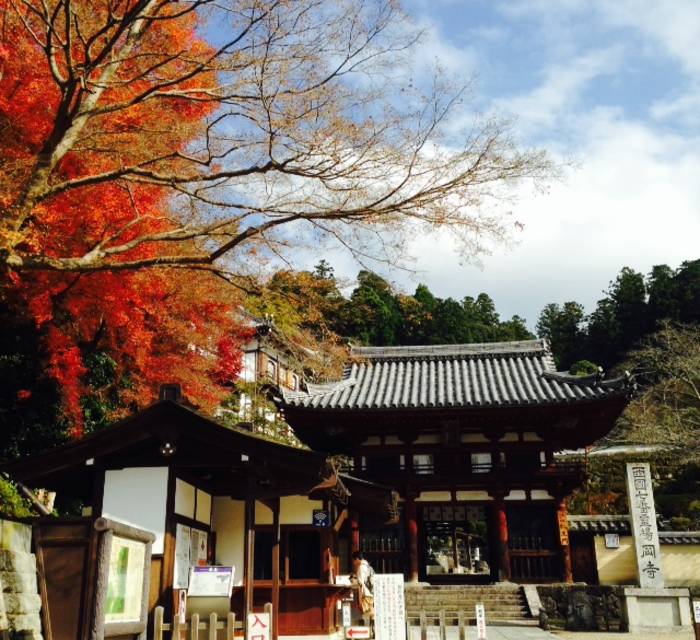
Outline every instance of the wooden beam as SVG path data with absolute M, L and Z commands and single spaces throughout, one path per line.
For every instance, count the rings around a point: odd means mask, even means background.
M 280 554 L 281 538 L 280 515 L 280 499 L 273 500 L 272 511 L 273 516 L 272 533 L 273 537 L 272 544 L 272 587 L 271 591 L 272 609 L 272 640 L 278 640 L 279 633 L 280 601 Z
M 337 519 L 333 525 L 334 531 L 339 532 L 344 522 L 348 516 L 348 509 L 343 509 L 338 515 Z

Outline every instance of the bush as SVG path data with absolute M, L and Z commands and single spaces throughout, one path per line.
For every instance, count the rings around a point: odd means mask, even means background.
M 0 516 L 15 518 L 27 518 L 35 515 L 32 509 L 30 502 L 21 495 L 14 484 L 0 475 Z

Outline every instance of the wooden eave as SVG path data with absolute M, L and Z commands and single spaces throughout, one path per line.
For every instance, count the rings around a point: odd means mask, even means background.
M 300 439 L 313 448 L 347 452 L 354 451 L 368 435 L 393 434 L 405 439 L 408 444 L 416 434 L 442 431 L 443 424 L 454 426 L 465 432 L 482 432 L 495 438 L 507 431 L 534 431 L 555 448 L 576 448 L 589 445 L 609 432 L 628 403 L 628 395 L 621 393 L 574 403 L 525 405 L 507 405 L 491 407 L 445 407 L 384 409 L 330 409 L 284 406 L 285 418 Z
M 296 448 L 231 429 L 179 403 L 167 400 L 160 401 L 104 430 L 31 457 L 0 464 L 0 471 L 25 484 L 64 492 L 76 497 L 91 497 L 97 472 L 128 467 L 167 466 L 195 479 L 212 494 L 243 499 L 252 492 L 260 499 L 287 495 L 308 494 L 319 482 L 327 467 L 327 455 L 320 452 Z M 387 513 L 391 502 L 390 491 L 385 487 L 363 485 L 362 492 L 353 502 L 360 499 L 366 508 Z M 175 453 L 165 457 L 160 448 L 166 442 L 175 447 Z

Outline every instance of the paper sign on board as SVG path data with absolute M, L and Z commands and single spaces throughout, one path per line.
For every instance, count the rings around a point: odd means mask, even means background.
M 342 603 L 342 627 L 349 627 L 352 625 L 351 614 L 351 607 L 350 603 Z
M 699 623 L 700 623 L 700 601 L 693 601 L 694 622 Z
M 476 618 L 476 622 L 477 640 L 487 640 L 486 624 L 485 609 L 483 603 L 477 603 L 475 607 Z
M 378 640 L 406 640 L 406 626 L 404 592 L 404 574 L 375 574 L 373 578 L 373 588 L 375 612 L 375 635 Z
M 230 597 L 232 589 L 234 576 L 234 567 L 228 566 L 204 566 L 204 567 L 191 567 L 188 596 L 195 596 L 222 597 Z

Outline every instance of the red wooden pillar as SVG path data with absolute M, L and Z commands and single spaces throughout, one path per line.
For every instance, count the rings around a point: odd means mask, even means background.
M 509 537 L 507 517 L 504 498 L 502 494 L 495 494 L 493 504 L 493 525 L 495 529 L 495 536 L 496 541 L 498 565 L 498 576 L 500 581 L 510 581 L 511 575 L 511 569 L 509 547 Z
M 351 548 L 350 550 L 351 554 L 356 551 L 360 551 L 360 536 L 359 519 L 359 515 L 356 511 L 352 510 L 349 514 L 349 519 L 351 535 Z
M 417 508 L 413 495 L 407 495 L 404 505 L 404 513 L 406 526 L 408 558 L 409 562 L 408 582 L 418 582 L 419 576 L 418 537 Z
M 557 506 L 557 528 L 559 535 L 560 550 L 562 561 L 562 580 L 567 583 L 572 583 L 573 579 L 571 553 L 568 526 L 568 510 L 565 498 L 559 498 Z
M 279 634 L 280 604 L 280 545 L 281 539 L 280 516 L 280 497 L 273 498 L 272 509 L 273 514 L 272 537 L 272 588 L 271 592 L 272 608 L 272 640 L 278 640 Z
M 250 493 L 245 500 L 244 535 L 244 602 L 243 621 L 244 629 L 247 629 L 247 624 L 248 614 L 252 612 L 253 608 L 254 572 L 254 555 L 255 533 L 255 499 Z

